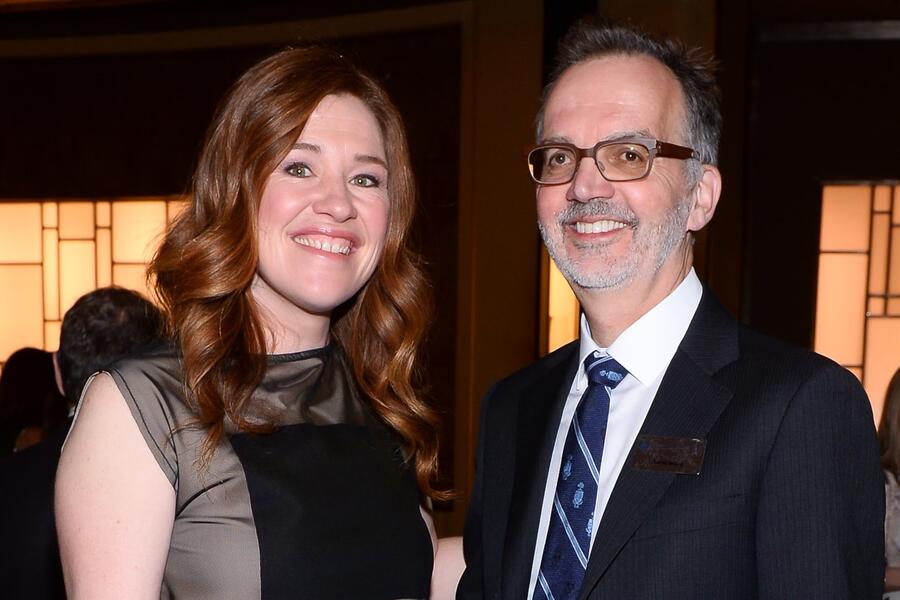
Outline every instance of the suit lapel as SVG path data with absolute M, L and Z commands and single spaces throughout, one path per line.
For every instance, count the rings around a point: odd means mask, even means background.
M 732 392 L 718 385 L 711 376 L 723 366 L 737 359 L 737 325 L 706 289 L 694 319 L 669 366 L 639 434 L 696 438 L 705 438 L 732 396 Z M 586 599 L 615 557 L 647 517 L 677 476 L 685 476 L 668 473 L 633 470 L 633 449 L 616 483 L 596 535 L 579 598 Z
M 539 375 L 532 385 L 524 386 L 517 404 L 519 409 L 516 427 L 515 472 L 503 561 L 503 597 L 524 598 L 527 594 L 542 503 L 552 450 L 561 416 L 578 364 L 578 341 L 560 350 L 562 358 L 547 371 Z

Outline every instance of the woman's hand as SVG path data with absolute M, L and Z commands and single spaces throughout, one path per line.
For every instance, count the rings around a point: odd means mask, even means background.
M 70 599 L 128 599 L 158 598 L 168 551 L 175 510 L 175 491 L 154 458 L 115 383 L 109 375 L 101 374 L 90 382 L 60 459 L 55 488 L 55 508 L 60 550 L 67 592 Z

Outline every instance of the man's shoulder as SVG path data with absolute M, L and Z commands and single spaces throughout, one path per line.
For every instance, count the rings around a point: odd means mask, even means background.
M 816 369 L 844 369 L 831 359 L 799 345 L 779 339 L 752 329 L 742 325 L 739 330 L 739 336 L 740 354 L 742 358 L 779 370 Z
M 763 373 L 791 373 L 797 376 L 817 370 L 848 372 L 832 360 L 805 347 L 771 336 L 740 323 L 729 314 L 709 290 L 705 290 L 703 302 L 695 319 L 701 319 L 700 332 L 692 326 L 681 346 L 689 348 L 689 354 L 706 357 L 701 362 L 717 363 L 719 367 L 726 367 L 731 359 L 737 359 L 729 366 L 740 369 L 753 369 Z M 719 355 L 724 351 L 732 357 L 723 361 Z M 709 354 L 716 354 L 719 360 L 709 358 Z M 711 330 L 719 336 L 710 338 Z
M 768 397 L 793 397 L 802 389 L 818 390 L 823 399 L 828 395 L 824 391 L 842 390 L 837 396 L 843 405 L 851 396 L 861 399 L 866 399 L 861 383 L 854 374 L 831 359 L 804 347 L 778 339 L 742 326 L 740 330 L 740 359 L 734 366 L 735 384 Z

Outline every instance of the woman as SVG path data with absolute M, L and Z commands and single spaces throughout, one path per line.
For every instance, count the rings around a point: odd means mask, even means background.
M 898 481 L 900 477 L 900 368 L 894 374 L 889 384 L 878 429 L 878 438 L 885 477 L 886 507 L 885 530 L 886 567 L 885 586 L 885 598 L 900 599 L 900 485 Z
M 52 353 L 34 348 L 22 348 L 11 354 L 0 373 L 0 457 L 17 452 L 36 444 L 66 420 L 68 413 L 68 408 L 56 379 Z
M 284 50 L 251 68 L 231 89 L 212 124 L 193 180 L 193 201 L 170 229 L 151 266 L 175 343 L 174 349 L 117 365 L 91 382 L 62 457 L 57 481 L 56 510 L 67 590 L 72 598 L 415 598 L 427 596 L 434 546 L 422 500 L 439 495 L 432 486 L 437 456 L 434 414 L 415 394 L 413 382 L 418 346 L 428 318 L 421 301 L 426 284 L 406 241 L 413 210 L 414 191 L 402 121 L 381 87 L 337 54 L 318 48 Z

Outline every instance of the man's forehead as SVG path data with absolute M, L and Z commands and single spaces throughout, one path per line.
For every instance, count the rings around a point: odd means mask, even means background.
M 649 130 L 658 135 L 668 132 L 652 131 L 659 128 L 668 129 L 671 122 L 680 122 L 683 102 L 680 85 L 669 69 L 657 60 L 643 55 L 611 55 L 576 64 L 565 71 L 554 86 L 545 108 L 542 138 L 561 135 L 567 135 L 567 131 L 556 131 L 557 126 L 562 129 L 588 126 L 603 137 L 616 135 L 616 130 Z

